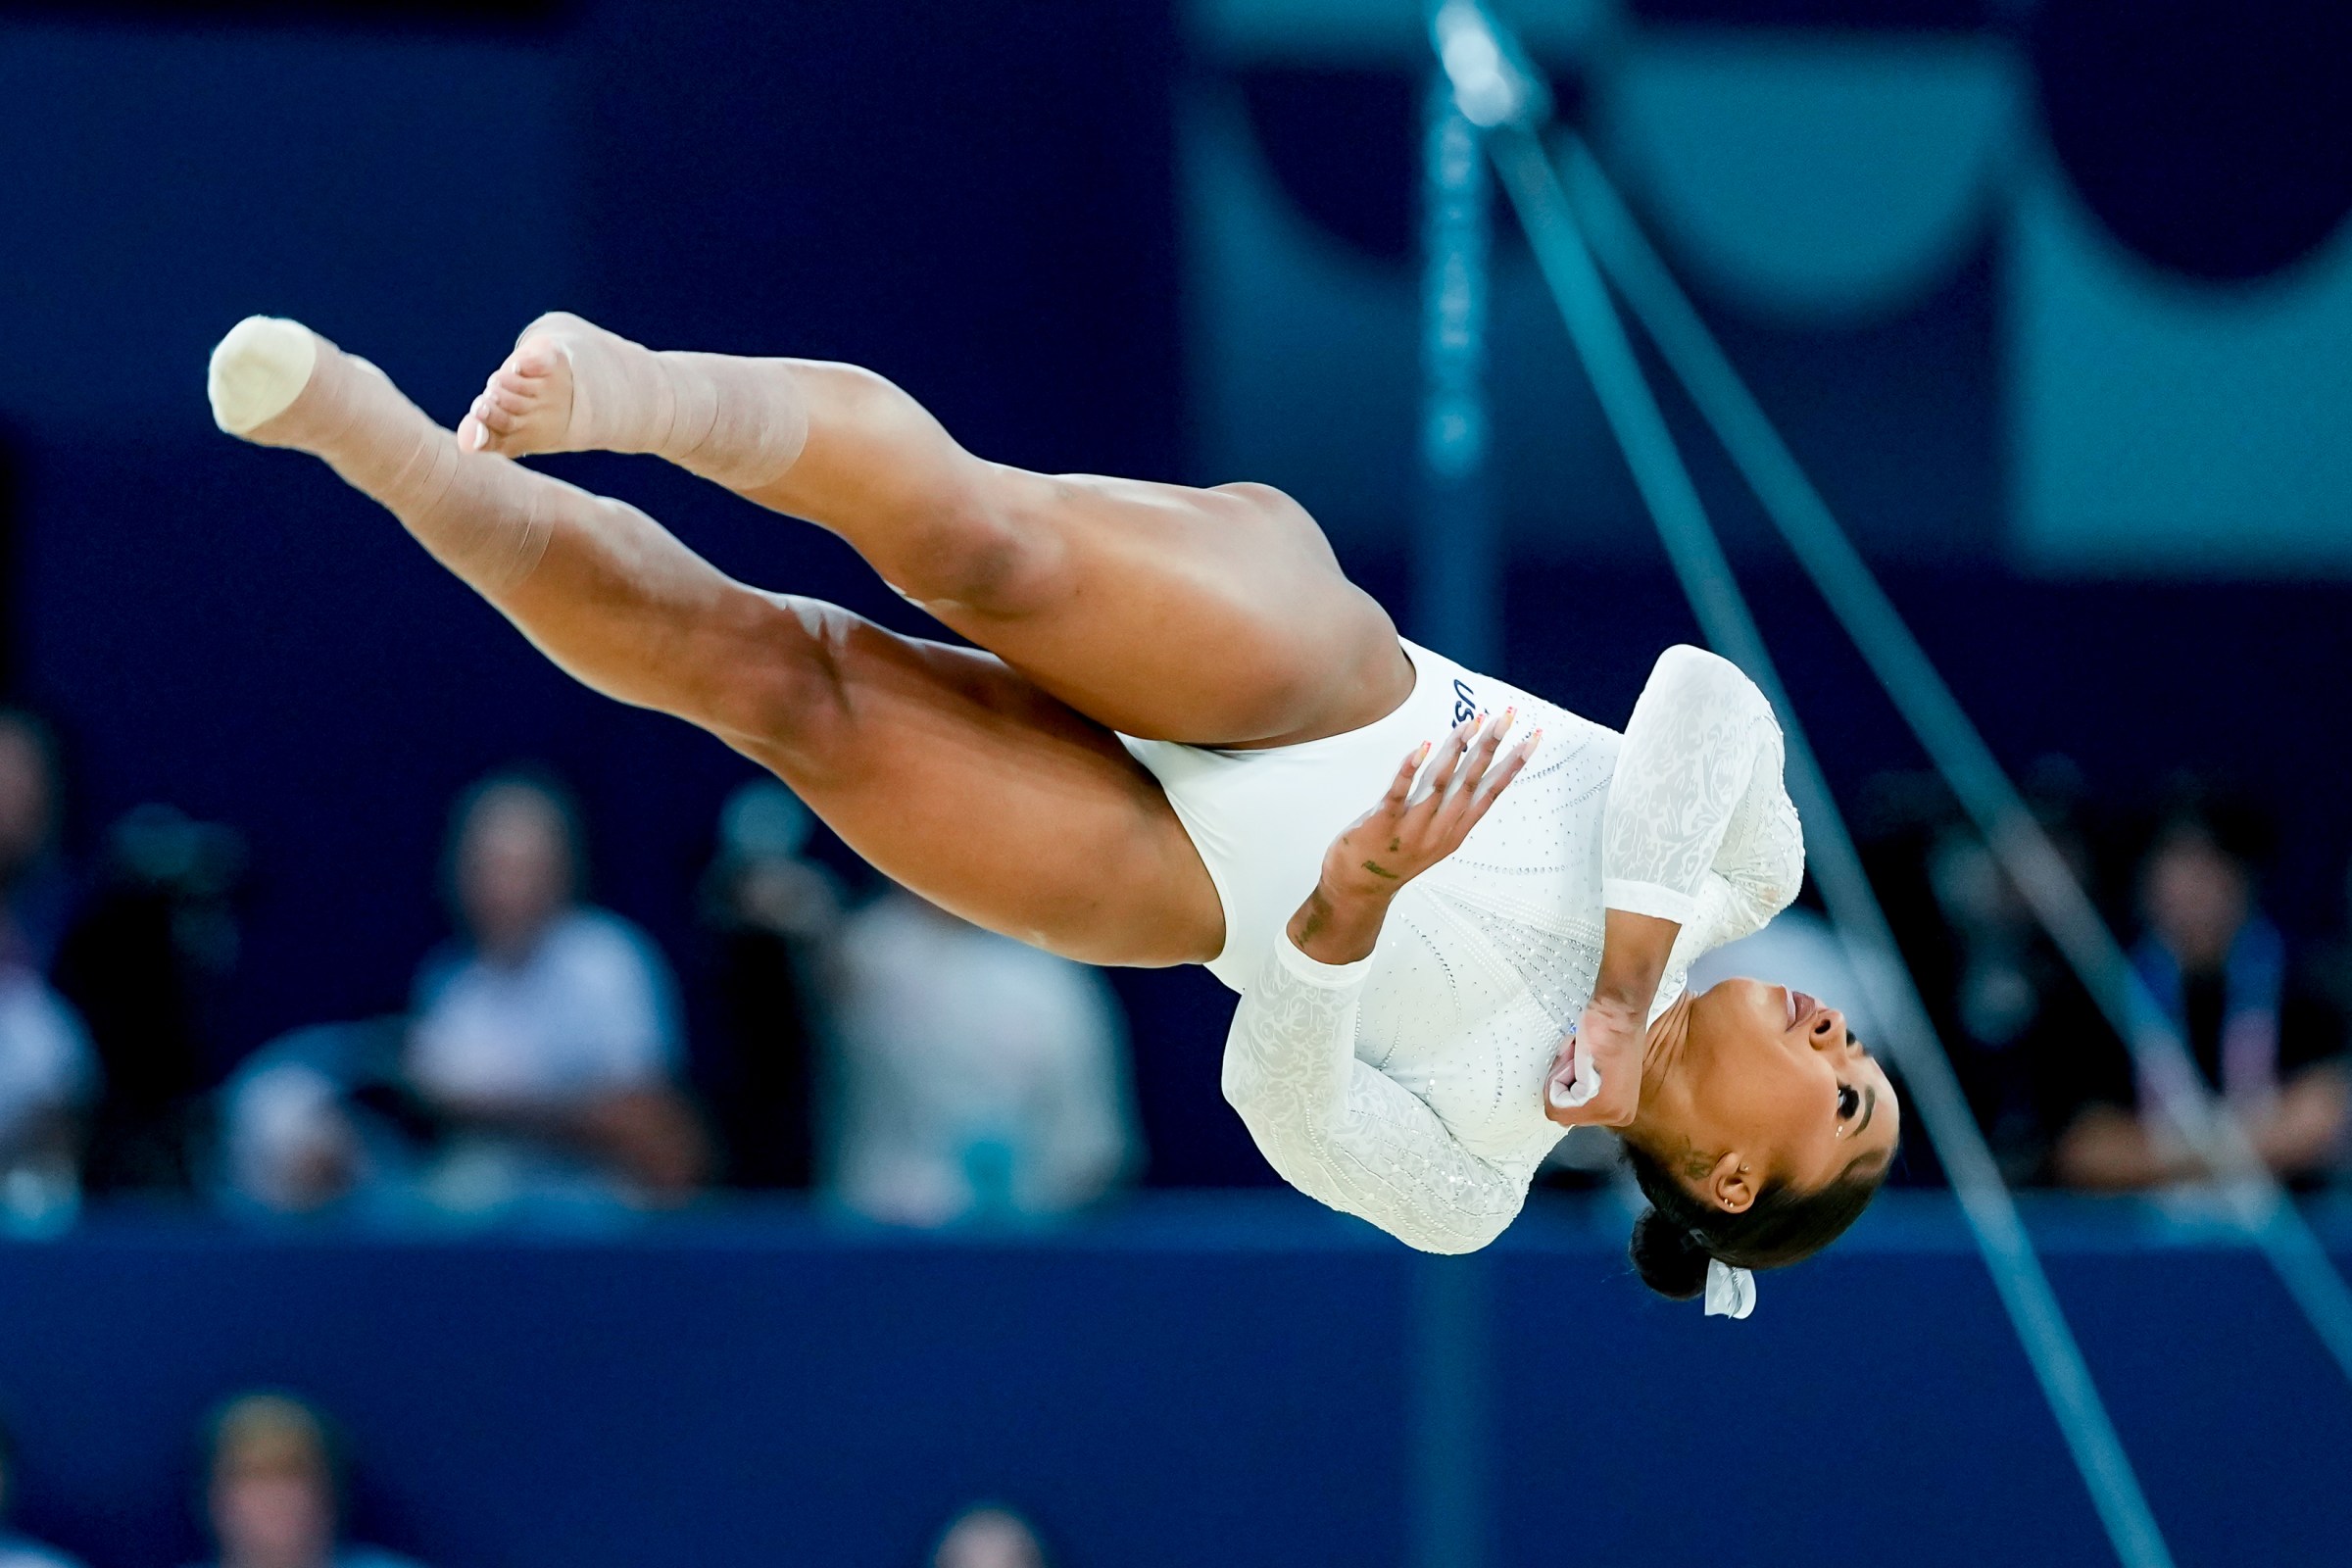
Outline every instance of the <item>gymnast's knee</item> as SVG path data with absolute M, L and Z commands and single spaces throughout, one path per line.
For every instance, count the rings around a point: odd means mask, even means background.
M 820 601 L 748 590 L 717 612 L 725 627 L 724 645 L 732 651 L 711 673 L 696 717 L 706 727 L 748 754 L 785 756 L 814 763 L 841 753 L 847 744 L 851 713 L 845 667 L 860 618 Z
M 1044 607 L 1052 599 L 1052 586 L 1062 553 L 1057 540 L 1045 530 L 1025 524 L 1004 508 L 977 502 L 933 522 L 892 563 L 891 585 L 906 597 L 927 608 L 958 608 L 983 615 L 1012 617 Z

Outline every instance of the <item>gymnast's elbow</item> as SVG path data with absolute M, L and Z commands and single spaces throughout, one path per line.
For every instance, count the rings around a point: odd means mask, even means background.
M 1229 1045 L 1220 1071 L 1220 1090 L 1227 1103 L 1235 1110 L 1263 1151 L 1289 1140 L 1325 1140 L 1337 1133 L 1346 1116 L 1344 1097 L 1330 1085 L 1303 1085 L 1287 1078 L 1279 1080 L 1245 1051 Z
M 1493 1244 L 1507 1226 L 1507 1220 L 1504 1225 L 1487 1229 L 1465 1230 L 1456 1228 L 1419 1230 L 1392 1230 L 1391 1234 L 1416 1250 L 1430 1255 L 1464 1255 L 1482 1250 Z
M 1738 664 L 1712 652 L 1688 644 L 1675 644 L 1664 650 L 1653 666 L 1650 685 L 1666 690 L 1698 691 L 1710 689 L 1732 695 L 1770 715 L 1771 708 L 1762 691 Z
M 1474 1203 L 1457 1206 L 1447 1205 L 1423 1211 L 1418 1208 L 1386 1220 L 1375 1218 L 1374 1223 L 1415 1250 L 1435 1255 L 1463 1255 L 1487 1249 L 1512 1225 L 1524 1205 L 1524 1193 L 1485 1207 Z
M 1224 1100 L 1249 1124 L 1269 1094 L 1270 1078 L 1263 1064 L 1256 1059 L 1243 1028 L 1243 1018 L 1237 1012 L 1221 1060 L 1219 1087 Z
M 1742 677 L 1735 664 L 1710 651 L 1689 644 L 1673 644 L 1660 654 L 1653 666 L 1652 679 L 1664 683 L 1698 683 Z
M 1305 1128 L 1286 1128 L 1274 1104 L 1267 1081 L 1262 1074 L 1247 1071 L 1237 1072 L 1229 1059 L 1219 1084 L 1225 1101 L 1237 1114 L 1259 1151 L 1286 1180 L 1294 1179 L 1287 1166 L 1296 1162 L 1290 1145 L 1298 1141 Z

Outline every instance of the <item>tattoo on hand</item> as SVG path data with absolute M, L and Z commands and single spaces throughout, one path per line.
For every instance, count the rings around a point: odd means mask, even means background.
M 1367 859 L 1362 862 L 1362 868 L 1381 878 L 1389 880 L 1398 880 L 1398 875 L 1378 865 L 1375 861 Z

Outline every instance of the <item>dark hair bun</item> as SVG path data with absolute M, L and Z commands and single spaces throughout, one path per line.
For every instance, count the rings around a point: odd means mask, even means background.
M 1671 1220 L 1654 1207 L 1646 1207 L 1634 1224 L 1629 1250 L 1631 1258 L 1643 1283 L 1654 1293 L 1681 1301 L 1697 1297 L 1704 1288 L 1710 1255 L 1703 1242 L 1694 1233 Z

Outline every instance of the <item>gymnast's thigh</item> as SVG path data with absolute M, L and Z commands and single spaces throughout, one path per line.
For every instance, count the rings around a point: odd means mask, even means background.
M 1294 500 L 1264 485 L 1229 485 L 1209 490 L 1096 476 L 1008 475 L 1003 484 L 1004 534 L 954 595 L 922 603 L 956 631 L 1004 658 L 1042 687 L 1106 726 L 1134 736 L 1217 747 L 1289 744 L 1357 728 L 1391 711 L 1410 689 L 1412 673 L 1386 611 L 1346 577 L 1318 525 Z
M 1212 881 L 1156 781 L 1105 730 L 988 653 L 899 636 L 828 604 L 791 600 L 800 632 L 780 632 L 776 658 L 797 666 L 795 679 L 770 685 L 795 695 L 758 733 L 721 737 L 779 775 L 857 852 L 892 879 L 979 925 L 1082 961 L 1142 966 L 1206 961 L 1223 946 L 1223 917 Z

